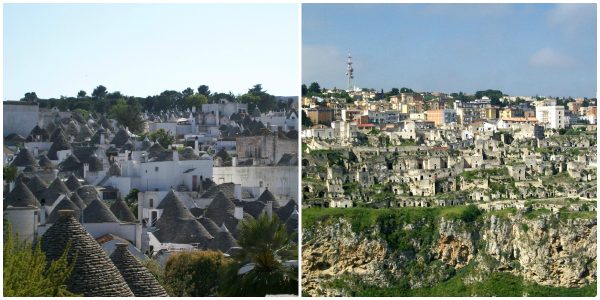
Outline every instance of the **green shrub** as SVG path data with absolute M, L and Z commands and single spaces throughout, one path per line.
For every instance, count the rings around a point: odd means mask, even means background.
M 165 265 L 164 276 L 165 287 L 170 296 L 202 297 L 215 295 L 219 284 L 219 275 L 226 267 L 232 263 L 232 260 L 224 256 L 221 252 L 215 251 L 186 251 L 173 254 L 167 261 Z

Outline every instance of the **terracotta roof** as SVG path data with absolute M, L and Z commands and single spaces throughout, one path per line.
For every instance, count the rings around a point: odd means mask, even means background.
M 124 279 L 102 248 L 75 218 L 72 214 L 60 216 L 57 222 L 48 229 L 43 235 L 41 239 L 41 248 L 50 262 L 59 259 L 68 245 L 67 257 L 71 261 L 76 257 L 74 268 L 67 281 L 67 289 L 71 292 L 83 295 L 87 297 L 100 296 L 107 297 L 111 296 L 130 297 L 134 296 L 131 290 L 127 285 Z
M 127 249 L 128 244 L 124 243 L 119 243 L 114 251 L 111 255 L 110 258 L 121 274 L 131 290 L 136 297 L 167 297 L 168 295 L 164 289 L 150 272 L 143 266 L 137 260 Z

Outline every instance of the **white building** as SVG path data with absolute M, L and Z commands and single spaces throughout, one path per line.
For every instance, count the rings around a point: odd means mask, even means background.
M 537 105 L 536 108 L 536 117 L 539 123 L 544 125 L 549 128 L 555 129 L 559 129 L 564 128 L 568 125 L 568 120 L 565 115 L 565 110 L 563 106 L 551 105 Z

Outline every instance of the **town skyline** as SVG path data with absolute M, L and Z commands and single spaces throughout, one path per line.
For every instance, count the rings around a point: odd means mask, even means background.
M 428 5 L 388 4 L 384 5 L 348 4 L 304 4 L 303 9 L 303 83 L 319 82 L 322 86 L 346 88 L 345 68 L 346 58 L 349 51 L 353 58 L 355 85 L 360 88 L 366 87 L 378 90 L 405 87 L 420 91 L 473 93 L 478 90 L 497 89 L 511 95 L 595 98 L 596 94 L 596 15 L 594 4 L 568 5 L 515 4 L 507 5 L 479 5 L 471 4 L 449 5 Z

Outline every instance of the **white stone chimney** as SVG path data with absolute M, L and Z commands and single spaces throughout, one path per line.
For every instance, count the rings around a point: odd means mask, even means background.
M 199 146 L 198 139 L 197 136 L 194 142 L 194 151 L 196 155 L 199 155 Z
M 54 179 L 58 178 L 58 176 L 59 170 L 57 169 L 53 169 L 53 173 Z
M 234 213 L 234 217 L 238 220 L 242 220 L 243 218 L 244 210 L 243 212 L 243 207 L 240 207 L 236 206 L 235 209 Z
M 234 187 L 234 197 L 239 200 L 243 199 L 242 198 L 241 184 L 235 184 Z
M 34 147 L 33 152 L 34 157 L 35 157 L 37 158 L 39 153 L 39 149 L 38 147 Z
M 175 148 L 172 153 L 173 153 L 173 160 L 174 162 L 178 162 L 179 160 L 179 155 L 177 150 Z
M 269 219 L 271 219 L 273 214 L 273 205 L 272 201 L 268 201 L 265 207 L 265 210 L 267 215 Z
M 88 163 L 84 163 L 83 168 L 83 177 L 84 179 L 87 178 L 87 175 L 89 171 L 89 165 Z
M 232 158 L 232 165 L 233 167 L 237 167 L 237 158 L 238 157 L 234 156 Z
M 9 181 L 9 192 L 11 192 L 15 187 L 15 181 L 11 181 L 10 183 Z
M 103 145 L 105 144 L 105 133 L 101 133 L 100 136 L 100 144 Z

